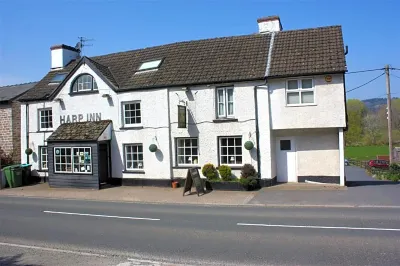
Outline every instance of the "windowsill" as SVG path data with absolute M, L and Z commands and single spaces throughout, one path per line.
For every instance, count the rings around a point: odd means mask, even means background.
M 59 175 L 93 175 L 93 173 L 88 173 L 72 172 L 54 172 L 54 174 Z
M 201 166 L 197 165 L 180 165 L 172 167 L 174 169 L 187 169 L 192 168 L 201 169 Z
M 238 170 L 242 169 L 243 165 L 236 165 L 222 164 L 223 165 L 227 165 L 228 166 L 233 170 Z M 218 168 L 222 165 L 218 165 L 217 169 Z
M 129 130 L 142 129 L 144 128 L 143 125 L 139 125 L 135 126 L 125 126 L 120 128 L 120 130 Z
M 48 172 L 48 169 L 38 169 L 40 170 L 35 170 L 38 172 Z
M 69 94 L 70 96 L 79 95 L 94 94 L 99 94 L 99 91 L 97 90 L 92 90 L 88 91 L 74 92 L 70 92 Z
M 214 119 L 213 122 L 216 123 L 221 123 L 234 122 L 238 122 L 238 119 L 236 118 L 216 118 L 218 119 Z
M 54 132 L 54 129 L 41 129 L 37 131 L 37 133 L 41 133 Z
M 298 107 L 311 106 L 315 106 L 318 104 L 314 103 L 309 103 L 311 104 L 286 104 L 286 107 Z
M 143 170 L 125 170 L 123 171 L 122 172 L 122 173 L 133 174 L 145 174 L 145 171 Z

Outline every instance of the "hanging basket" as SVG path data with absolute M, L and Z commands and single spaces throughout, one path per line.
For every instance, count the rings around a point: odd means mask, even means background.
M 254 147 L 254 143 L 251 141 L 246 141 L 244 144 L 245 149 L 248 150 L 252 150 Z
M 28 148 L 25 150 L 25 154 L 30 155 L 34 152 L 33 151 L 31 148 Z
M 152 152 L 156 152 L 158 148 L 157 145 L 153 144 L 152 143 L 149 147 L 149 150 Z

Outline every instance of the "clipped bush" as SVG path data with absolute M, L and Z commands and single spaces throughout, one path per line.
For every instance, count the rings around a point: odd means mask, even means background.
M 204 165 L 202 169 L 202 174 L 209 180 L 213 180 L 218 179 L 218 176 L 217 171 L 215 167 L 212 163 L 208 163 Z
M 258 186 L 259 185 L 256 177 L 249 177 L 245 178 L 241 177 L 239 182 L 241 183 L 246 190 L 253 190 L 257 188 Z
M 227 165 L 222 165 L 218 167 L 218 170 L 221 177 L 223 181 L 228 181 L 232 180 L 232 172 L 231 167 L 230 167 Z
M 252 177 L 256 178 L 257 174 L 257 173 L 253 165 L 249 164 L 245 164 L 242 166 L 241 173 L 241 178 L 245 178 Z

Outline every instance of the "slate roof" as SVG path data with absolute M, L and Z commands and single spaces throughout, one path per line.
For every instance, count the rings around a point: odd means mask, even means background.
M 19 98 L 19 100 L 23 101 L 30 100 L 47 100 L 53 92 L 57 89 L 59 84 L 50 84 L 50 82 L 55 75 L 62 73 L 68 73 L 77 65 L 78 61 L 79 60 L 73 60 L 67 64 L 63 69 L 57 70 L 53 70 L 47 73 L 42 80 L 39 81 L 34 87 Z
M 113 121 L 109 120 L 104 120 L 100 121 L 92 121 L 86 122 L 66 123 L 62 124 L 46 139 L 51 142 L 61 141 L 97 141 L 100 136 L 111 122 Z
M 121 91 L 178 86 L 187 86 L 199 84 L 226 83 L 265 79 L 271 38 L 271 34 L 254 34 L 248 35 L 217 38 L 182 42 L 99 56 L 72 61 L 63 70 L 51 71 L 30 91 L 24 96 L 24 100 L 46 100 L 55 95 L 62 86 L 48 84 L 52 77 L 57 73 L 70 71 L 83 62 L 91 63 L 117 92 Z M 311 29 L 284 31 L 275 34 L 268 77 L 280 77 L 342 72 L 346 72 L 346 67 L 341 26 L 331 26 Z M 157 71 L 136 72 L 142 63 L 158 59 L 163 60 Z
M 312 74 L 326 73 L 345 72 L 346 68 L 342 31 L 340 26 L 324 27 L 311 29 L 284 31 L 279 32 L 275 35 L 270 68 L 269 77 L 296 76 Z
M 37 82 L 29 82 L 31 83 L 26 83 L 13 85 L 5 86 L 0 87 L 0 102 L 7 102 L 15 99 L 30 89 L 34 87 Z

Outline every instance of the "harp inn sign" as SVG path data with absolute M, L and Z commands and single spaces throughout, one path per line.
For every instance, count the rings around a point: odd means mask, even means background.
M 60 115 L 60 124 L 69 123 L 83 122 L 90 121 L 101 121 L 101 113 L 89 113 L 85 114 L 81 114 L 65 115 Z

